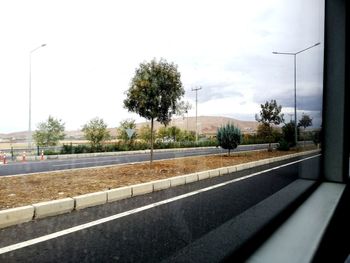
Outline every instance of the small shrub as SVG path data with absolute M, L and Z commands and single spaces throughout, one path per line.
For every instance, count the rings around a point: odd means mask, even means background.
M 56 155 L 61 154 L 59 152 L 52 150 L 44 150 L 44 155 Z
M 218 145 L 222 147 L 223 148 L 228 150 L 228 155 L 230 155 L 230 151 L 236 148 L 241 143 L 242 139 L 242 135 L 240 129 L 236 127 L 232 124 L 228 124 L 218 129 L 217 134 Z
M 277 149 L 281 151 L 288 151 L 290 150 L 290 146 L 288 142 L 286 140 L 282 139 L 281 139 L 278 144 Z

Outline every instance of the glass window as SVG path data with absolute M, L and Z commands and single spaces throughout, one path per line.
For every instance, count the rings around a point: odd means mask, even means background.
M 233 218 L 238 218 L 247 211 L 300 179 L 318 179 L 321 167 L 324 33 L 324 1 L 277 1 L 152 1 L 117 2 L 109 1 L 61 1 L 57 3 L 42 1 L 24 1 L 4 2 L 0 3 L 0 17 L 2 41 L 0 45 L 0 82 L 3 114 L 0 123 L 0 260 L 19 261 L 38 255 L 37 261 L 164 261 Z M 7 210 L 27 206 L 29 216 L 21 221 L 6 222 Z M 8 246 L 40 237 L 46 238 L 17 249 Z M 45 206 L 44 202 L 64 199 L 66 203 Z

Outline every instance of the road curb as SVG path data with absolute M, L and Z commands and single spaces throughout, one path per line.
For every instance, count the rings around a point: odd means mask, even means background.
M 103 191 L 99 192 L 91 193 L 73 197 L 75 205 L 74 209 L 77 210 L 93 206 L 104 204 L 107 202 L 107 193 L 106 191 Z
M 132 196 L 136 196 L 145 194 L 153 192 L 154 188 L 153 187 L 153 182 L 146 182 L 148 183 L 144 183 L 133 185 L 132 188 Z
M 32 205 L 34 208 L 34 218 L 42 218 L 61 214 L 70 212 L 75 209 L 74 208 L 75 203 L 73 198 L 63 198 L 65 199 L 61 199 L 50 201 L 37 203 Z
M 114 189 L 109 190 L 105 191 L 107 192 L 107 202 L 112 202 L 128 198 L 132 197 L 132 187 L 130 186 L 126 186 L 128 187 L 122 187 Z
M 15 225 L 30 221 L 33 219 L 34 215 L 34 207 L 31 205 L 27 205 L 29 206 L 24 206 L 16 208 L 9 209 L 1 211 L 0 212 L 0 229 L 8 226 Z
M 306 155 L 318 153 L 321 150 L 312 150 L 278 157 L 270 158 L 238 165 L 225 167 L 179 176 L 128 186 L 99 192 L 91 193 L 73 197 L 38 203 L 26 206 L 4 210 L 0 211 L 0 229 L 13 225 L 15 225 L 30 221 L 33 219 L 37 219 L 69 212 L 103 204 L 115 201 L 145 194 L 198 181 L 218 176 L 220 176 L 247 169 L 267 164 L 285 160 Z

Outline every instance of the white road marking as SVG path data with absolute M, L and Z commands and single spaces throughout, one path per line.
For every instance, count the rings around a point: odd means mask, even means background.
M 52 167 L 70 166 L 78 165 L 91 164 L 106 163 L 115 161 L 117 160 L 106 160 L 104 161 L 99 161 L 83 162 L 73 162 L 66 164 L 68 163 L 64 164 L 52 165 Z
M 43 236 L 22 242 L 7 246 L 0 249 L 0 254 L 3 254 L 40 243 L 56 238 L 63 236 L 85 229 L 101 224 L 115 220 L 129 215 L 134 214 L 153 208 L 176 201 L 182 199 L 225 186 L 229 184 L 244 180 L 261 174 L 275 170 L 288 166 L 310 159 L 315 158 L 320 156 L 320 154 L 313 156 L 278 166 L 248 175 L 228 181 L 215 185 L 201 189 L 188 193 L 144 206 L 130 210 L 124 212 L 100 219 L 87 223 L 73 227 L 53 233 Z

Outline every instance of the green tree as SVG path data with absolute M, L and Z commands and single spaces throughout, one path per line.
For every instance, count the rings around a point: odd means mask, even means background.
M 277 128 L 271 127 L 267 124 L 262 123 L 258 125 L 257 130 L 257 137 L 262 140 L 261 141 L 270 143 L 279 141 L 280 140 L 282 135 L 280 131 Z
M 64 134 L 65 128 L 64 123 L 62 123 L 62 120 L 56 119 L 51 116 L 49 116 L 47 121 L 39 123 L 37 127 L 37 130 L 34 132 L 33 137 L 35 141 L 37 146 L 56 146 L 61 139 L 62 141 L 65 137 L 65 132 Z
M 181 139 L 183 141 L 194 142 L 196 138 L 195 136 L 195 132 L 193 131 L 184 130 L 183 132 L 182 130 Z
M 298 127 L 302 127 L 304 128 L 303 132 L 303 136 L 304 146 L 305 144 L 305 139 L 306 133 L 305 131 L 307 127 L 312 126 L 312 118 L 310 118 L 310 116 L 306 114 L 302 114 L 302 118 L 300 119 L 298 123 Z
M 137 136 L 136 131 L 129 139 L 129 137 L 126 130 L 129 129 L 136 129 L 136 125 L 135 120 L 131 119 L 126 119 L 122 121 L 121 121 L 117 131 L 117 138 L 123 140 L 124 142 L 129 141 L 133 141 Z
M 167 127 L 163 126 L 164 127 L 161 127 L 158 129 L 156 137 L 161 140 L 163 140 L 167 137 L 169 137 L 169 132 Z
M 290 147 L 295 146 L 295 122 L 293 121 L 289 122 L 291 123 L 286 123 L 282 128 L 282 136 L 284 140 L 288 143 Z M 300 133 L 299 129 L 297 129 L 297 135 L 299 138 L 299 133 Z
M 124 107 L 129 111 L 134 112 L 151 121 L 151 156 L 150 161 L 153 162 L 154 119 L 165 125 L 169 123 L 173 114 L 175 113 L 178 102 L 184 94 L 184 89 L 181 82 L 179 73 L 175 64 L 169 63 L 165 59 L 158 60 L 154 59 L 148 63 L 141 63 L 134 76 L 131 81 L 130 87 L 126 93 L 127 97 L 124 101 Z
M 255 116 L 256 120 L 264 125 L 264 129 L 267 131 L 266 140 L 269 141 L 269 150 L 273 150 L 271 148 L 272 129 L 272 125 L 279 125 L 279 124 L 284 122 L 284 116 L 281 112 L 282 108 L 282 106 L 277 104 L 276 100 L 271 100 L 270 102 L 266 101 L 265 104 L 261 104 L 261 110 L 259 116 L 256 114 Z
M 151 141 L 151 129 L 149 125 L 148 124 L 143 126 L 139 129 L 137 134 L 138 134 L 137 138 L 138 138 L 145 141 L 145 142 L 150 143 Z
M 176 111 L 175 113 L 176 115 L 184 117 L 184 114 L 187 114 L 188 112 L 192 107 L 192 106 L 188 101 L 184 102 L 186 101 L 181 101 L 177 103 Z
M 271 128 L 269 124 L 264 123 L 260 123 L 257 127 L 257 137 L 262 139 L 266 142 L 267 141 L 270 141 L 266 139 L 270 139 L 269 136 L 271 136 Z
M 312 135 L 312 139 L 315 145 L 318 146 L 321 144 L 322 134 L 322 129 L 319 130 L 314 132 L 313 137 Z
M 172 126 L 168 128 L 169 132 L 169 136 L 174 142 L 176 141 L 180 141 L 181 139 L 181 134 L 182 132 L 180 128 L 179 130 L 179 128 L 175 126 Z
M 91 119 L 88 123 L 84 125 L 82 130 L 84 133 L 85 138 L 89 141 L 91 146 L 92 150 L 100 150 L 102 147 L 102 143 L 111 138 L 110 134 L 108 130 L 107 129 L 107 124 L 101 119 L 97 117 Z
M 226 124 L 225 126 L 221 127 L 217 130 L 217 135 L 218 145 L 222 147 L 223 148 L 228 150 L 228 154 L 230 157 L 230 151 L 236 148 L 241 143 L 242 139 L 242 135 L 240 129 L 236 127 L 232 124 Z

